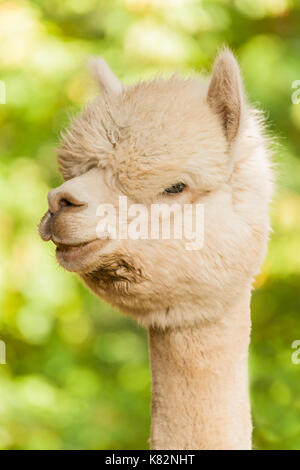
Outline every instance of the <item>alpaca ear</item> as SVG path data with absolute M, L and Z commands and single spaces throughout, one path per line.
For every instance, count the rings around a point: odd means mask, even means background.
M 97 57 L 90 60 L 90 67 L 94 76 L 96 80 L 103 90 L 107 93 L 118 95 L 122 92 L 122 85 L 121 83 L 111 70 L 105 60 L 101 57 Z
M 228 49 L 224 49 L 218 56 L 214 64 L 211 80 L 209 86 L 207 97 L 207 101 L 210 107 L 219 115 L 227 139 L 230 143 L 236 136 L 240 127 L 244 104 L 244 95 L 242 81 L 238 64 L 233 55 Z

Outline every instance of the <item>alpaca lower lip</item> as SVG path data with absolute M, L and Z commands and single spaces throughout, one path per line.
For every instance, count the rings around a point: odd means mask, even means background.
M 85 251 L 98 245 L 103 244 L 103 240 L 97 239 L 86 242 L 83 242 L 75 245 L 58 243 L 54 243 L 57 245 L 56 251 L 60 253 L 69 254 L 67 253 L 73 254 Z
M 88 245 L 94 241 L 90 241 L 92 242 L 86 242 L 75 245 L 69 245 L 58 243 L 56 243 L 57 249 L 57 251 L 64 251 L 62 252 L 69 251 L 76 251 L 76 250 Z
M 91 241 L 75 245 L 69 245 L 57 243 L 56 253 L 58 260 L 64 267 L 77 266 L 78 261 L 81 265 L 95 250 L 99 250 L 103 245 L 105 241 L 100 239 L 96 239 Z

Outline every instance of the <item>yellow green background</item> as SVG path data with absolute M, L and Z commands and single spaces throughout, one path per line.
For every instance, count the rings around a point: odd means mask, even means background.
M 300 449 L 300 366 L 292 363 L 292 342 L 300 338 L 300 158 L 299 154 L 300 104 L 291 104 L 292 82 L 300 79 L 300 1 L 280 0 L 63 0 L 0 1 L 0 79 L 6 84 L 6 104 L 0 104 L 0 339 L 7 344 L 7 364 L 0 366 L 0 449 L 148 449 L 150 414 L 150 382 L 146 333 L 134 323 L 92 296 L 75 276 L 62 270 L 55 261 L 54 248 L 38 239 L 37 224 L 46 207 L 46 191 L 62 182 L 56 167 L 55 150 L 60 132 L 68 122 L 97 91 L 85 66 L 89 55 L 102 55 L 125 84 L 151 77 L 157 72 L 169 73 L 174 70 L 187 74 L 203 69 L 209 70 L 218 48 L 225 42 L 234 50 L 240 62 L 249 99 L 266 112 L 270 133 L 276 137 L 275 154 L 277 190 L 272 209 L 273 229 L 268 255 L 252 299 L 253 331 L 250 358 L 250 372 L 254 427 L 254 446 L 259 449 Z

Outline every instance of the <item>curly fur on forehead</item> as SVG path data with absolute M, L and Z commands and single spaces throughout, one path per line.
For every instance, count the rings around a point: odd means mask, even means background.
M 165 176 L 171 180 L 179 173 L 187 179 L 196 176 L 194 164 L 189 173 L 188 162 L 194 159 L 200 163 L 203 159 L 201 148 L 205 149 L 202 153 L 210 151 L 210 158 L 207 162 L 206 179 L 202 184 L 219 183 L 215 169 L 219 169 L 226 163 L 224 153 L 226 146 L 225 137 L 217 117 L 211 110 L 206 102 L 207 84 L 206 80 L 194 79 L 185 80 L 174 75 L 170 80 L 157 79 L 150 82 L 143 82 L 124 89 L 120 95 L 105 94 L 96 98 L 72 124 L 71 129 L 66 132 L 58 152 L 59 167 L 65 180 L 79 175 L 96 166 L 105 168 L 109 167 L 120 182 L 129 185 L 132 179 L 141 187 L 147 185 L 147 178 L 156 181 L 158 190 L 165 185 Z M 136 183 L 132 191 L 136 194 Z M 216 139 L 216 128 L 218 135 Z

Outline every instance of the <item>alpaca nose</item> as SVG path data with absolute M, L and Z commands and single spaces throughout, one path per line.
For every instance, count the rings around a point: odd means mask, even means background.
M 67 192 L 54 189 L 55 190 L 51 190 L 48 194 L 48 201 L 49 211 L 51 215 L 54 215 L 63 208 L 66 207 L 74 208 L 75 207 L 82 207 L 86 205 L 86 204 L 76 199 L 74 196 Z

